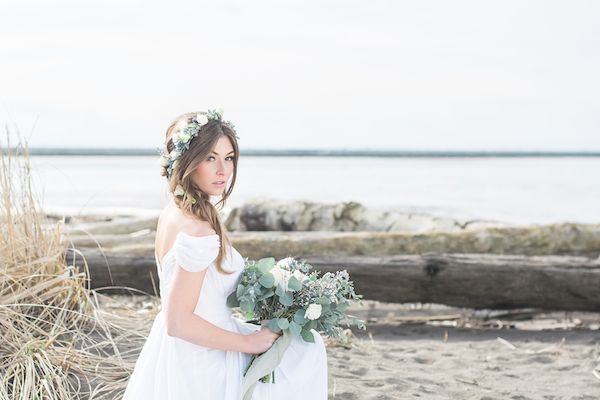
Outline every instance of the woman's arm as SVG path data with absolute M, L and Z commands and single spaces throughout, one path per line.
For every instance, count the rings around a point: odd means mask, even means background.
M 165 314 L 168 334 L 198 345 L 228 351 L 235 351 L 247 353 L 252 352 L 246 335 L 238 334 L 221 328 L 193 313 L 196 306 L 207 269 L 197 272 L 189 272 L 175 264 L 175 268 L 172 286 L 169 292 Z

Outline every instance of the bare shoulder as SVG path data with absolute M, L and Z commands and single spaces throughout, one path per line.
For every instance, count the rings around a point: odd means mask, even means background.
M 180 231 L 186 234 L 193 236 L 207 236 L 216 234 L 216 232 L 208 221 L 202 221 L 198 219 L 185 216 L 180 227 Z
M 177 207 L 173 207 L 167 211 L 165 216 L 171 228 L 170 231 L 177 232 L 181 232 L 193 236 L 207 236 L 216 234 L 216 232 L 208 221 L 201 220 L 195 217 L 189 216 L 180 211 Z

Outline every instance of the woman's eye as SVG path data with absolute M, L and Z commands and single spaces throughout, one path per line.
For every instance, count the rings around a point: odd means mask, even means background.
M 234 156 L 230 156 L 226 157 L 226 159 L 233 160 L 234 158 Z M 214 159 L 214 156 L 210 156 L 209 155 L 208 160 Z

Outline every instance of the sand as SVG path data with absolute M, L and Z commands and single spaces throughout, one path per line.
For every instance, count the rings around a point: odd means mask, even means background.
M 410 310 L 414 305 L 371 302 L 356 314 L 371 316 L 367 332 L 358 332 L 352 348 L 328 347 L 330 399 L 403 399 L 414 398 L 437 399 L 547 399 L 600 399 L 600 313 L 545 313 L 533 311 L 493 318 L 498 312 L 479 312 L 436 305 L 428 305 Z M 436 315 L 463 316 L 457 319 L 422 322 L 413 319 Z
M 329 399 L 351 400 L 358 399 L 510 399 L 517 400 L 600 399 L 600 313 L 580 312 L 546 312 L 531 309 L 504 311 L 462 309 L 433 304 L 400 304 L 364 300 L 364 304 L 351 307 L 350 312 L 367 321 L 368 330 L 362 331 L 352 328 L 354 338 L 349 346 L 328 343 Z M 129 303 L 131 308 L 148 315 L 148 330 L 156 311 L 157 299 L 140 296 L 109 296 Z

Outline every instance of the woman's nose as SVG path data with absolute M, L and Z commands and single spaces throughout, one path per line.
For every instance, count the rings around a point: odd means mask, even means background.
M 225 162 L 221 160 L 219 162 L 218 160 L 217 171 L 217 172 L 223 174 L 225 171 Z

